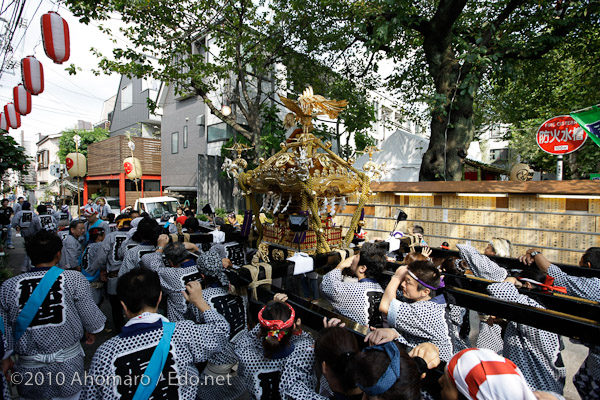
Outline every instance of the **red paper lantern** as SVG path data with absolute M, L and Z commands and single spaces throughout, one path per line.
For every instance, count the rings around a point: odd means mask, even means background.
M 44 88 L 44 77 L 42 64 L 33 56 L 29 56 L 22 59 L 21 65 L 22 71 L 22 80 L 26 90 L 33 95 L 36 95 L 43 92 Z
M 67 22 L 56 12 L 49 12 L 41 17 L 41 24 L 44 48 L 46 55 L 56 63 L 61 64 L 69 59 L 70 53 L 70 45 L 69 30 Z
M 21 122 L 20 115 L 16 109 L 13 103 L 9 103 L 4 106 L 4 114 L 6 117 L 6 119 L 8 127 L 15 129 L 19 128 L 21 126 Z
M 29 93 L 21 83 L 13 88 L 14 103 L 17 110 L 21 115 L 26 115 L 30 113 L 32 108 L 32 102 L 31 93 Z
M 5 114 L 4 113 L 0 113 L 0 130 L 4 131 L 1 133 L 6 133 L 8 130 L 8 126 Z

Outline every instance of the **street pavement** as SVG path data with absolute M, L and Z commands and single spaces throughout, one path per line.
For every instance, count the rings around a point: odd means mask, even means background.
M 567 369 L 567 375 L 564 396 L 567 400 L 575 400 L 579 399 L 577 392 L 572 383 L 572 377 L 578 370 L 588 353 L 588 349 L 584 346 L 578 344 L 574 344 L 567 338 L 563 336 L 563 341 L 565 348 L 562 352 L 562 357 Z M 88 368 L 95 351 L 99 346 L 114 335 L 114 331 L 110 314 L 110 305 L 107 299 L 104 300 L 100 307 L 103 312 L 107 317 L 107 321 L 105 330 L 97 335 L 95 343 L 91 345 L 82 344 L 85 352 L 85 367 Z M 16 249 L 10 250 L 5 250 L 6 256 L 0 258 L 0 267 L 6 267 L 14 275 L 19 274 L 25 254 L 24 243 L 22 237 L 15 237 L 13 229 L 13 243 Z M 471 343 L 475 343 L 478 332 L 478 323 L 479 319 L 476 313 L 471 310 Z

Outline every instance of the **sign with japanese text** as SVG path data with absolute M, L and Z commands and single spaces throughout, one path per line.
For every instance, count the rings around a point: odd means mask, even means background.
M 536 139 L 538 146 L 545 152 L 556 155 L 560 155 L 572 153 L 582 147 L 587 138 L 587 132 L 581 128 L 577 122 L 570 115 L 564 115 L 552 118 L 543 123 L 537 132 Z
M 571 112 L 571 115 L 580 125 L 588 134 L 591 139 L 600 147 L 600 108 L 597 104 L 593 106 L 582 110 Z

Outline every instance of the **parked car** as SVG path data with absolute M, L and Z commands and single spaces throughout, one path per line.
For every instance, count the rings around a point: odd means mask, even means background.
M 118 197 L 105 197 L 107 203 L 116 215 L 118 215 L 121 208 L 120 205 L 120 201 Z
M 138 210 L 141 212 L 145 211 L 153 218 L 155 218 L 158 222 L 162 218 L 165 213 L 169 213 L 172 216 L 176 215 L 176 211 L 180 204 L 176 198 L 164 196 L 156 197 L 140 198 L 135 201 L 134 209 Z

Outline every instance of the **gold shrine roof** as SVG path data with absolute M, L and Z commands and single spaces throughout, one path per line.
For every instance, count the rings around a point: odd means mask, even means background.
M 254 192 L 263 193 L 275 190 L 284 193 L 299 193 L 302 189 L 302 183 L 308 183 L 317 196 L 323 197 L 346 195 L 357 191 L 361 184 L 357 171 L 349 163 L 329 151 L 330 143 L 323 145 L 320 140 L 311 134 L 303 134 L 294 143 L 282 144 L 283 150 L 265 161 L 261 161 L 260 166 L 249 172 L 248 182 Z

